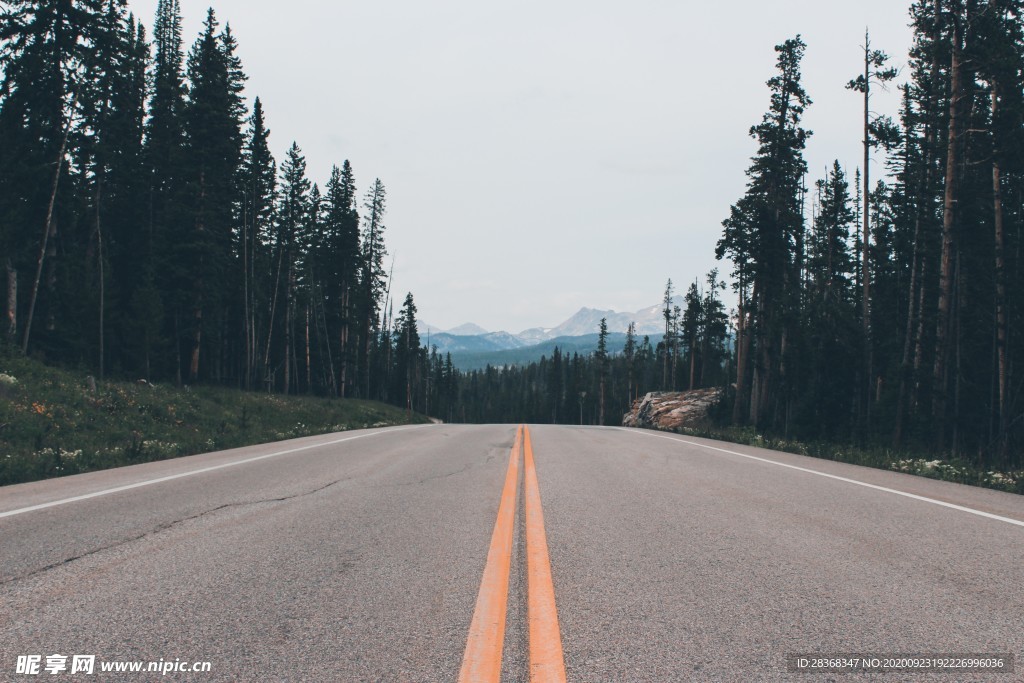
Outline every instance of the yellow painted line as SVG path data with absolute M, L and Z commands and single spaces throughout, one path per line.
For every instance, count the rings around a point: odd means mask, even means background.
M 523 430 L 522 425 L 517 431 L 510 457 L 507 473 L 486 563 L 471 624 L 459 678 L 460 683 L 496 683 L 500 680 L 508 598 L 508 591 L 512 552 L 514 520 L 516 505 L 519 463 Z
M 529 643 L 530 655 L 530 683 L 564 683 L 566 679 L 563 651 L 559 626 L 540 495 L 529 430 L 526 426 L 524 433 L 525 462 L 524 467 L 524 498 L 527 556 Z

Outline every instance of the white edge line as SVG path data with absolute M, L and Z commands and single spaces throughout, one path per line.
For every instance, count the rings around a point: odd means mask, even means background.
M 77 496 L 4 512 L 0 512 L 0 518 L 10 517 L 25 513 L 49 508 L 164 482 L 245 464 L 278 456 L 337 444 L 358 439 L 423 427 L 432 425 L 413 425 L 352 436 L 320 443 L 293 448 L 253 457 L 180 473 L 120 486 Z
M 695 446 L 795 470 L 857 485 L 917 500 L 949 508 L 1022 527 L 1024 527 L 1024 521 L 1013 519 L 923 496 L 872 484 L 853 479 L 826 473 L 815 470 L 779 462 L 773 460 L 716 447 L 680 438 L 623 428 L 615 428 L 621 431 L 629 432 L 644 436 L 663 439 Z

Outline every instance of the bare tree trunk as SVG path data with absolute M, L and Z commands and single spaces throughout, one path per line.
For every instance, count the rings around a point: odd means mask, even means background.
M 735 425 L 741 423 L 746 412 L 746 371 L 749 353 L 749 334 L 746 328 L 747 307 L 745 300 L 745 288 L 741 280 L 740 286 L 738 307 L 736 351 L 737 359 L 736 365 L 737 371 L 736 392 L 733 410 L 732 420 Z
M 959 180 L 958 175 L 961 121 L 959 114 L 961 93 L 961 28 L 960 5 L 958 1 L 953 6 L 952 19 L 954 29 L 950 73 L 950 110 L 943 216 L 943 229 L 939 294 L 936 330 L 932 412 L 934 418 L 941 421 L 946 417 L 947 403 L 947 366 L 951 323 L 952 301 L 956 243 L 955 238 L 957 204 L 959 197 Z M 939 430 L 939 447 L 944 444 L 945 428 Z
M 45 257 L 48 247 L 49 238 L 54 231 L 53 216 L 60 178 L 63 168 L 63 161 L 72 124 L 72 119 L 78 102 L 80 89 L 76 86 L 68 118 L 57 157 L 52 186 L 37 264 L 37 270 L 31 293 L 22 346 L 22 352 L 27 354 L 30 338 L 32 324 Z
M 242 384 L 245 389 L 251 389 L 251 372 L 252 350 L 250 342 L 250 313 L 249 306 L 250 302 L 249 289 L 249 258 L 248 235 L 248 202 L 243 189 L 243 215 L 241 241 L 241 252 L 243 267 L 243 331 L 245 343 L 245 377 Z
M 901 364 L 899 401 L 897 405 L 896 427 L 893 433 L 893 442 L 897 447 L 902 441 L 906 415 L 917 409 L 921 392 L 921 370 L 924 354 L 925 322 L 925 285 L 928 281 L 928 256 L 923 246 L 923 222 L 927 209 L 918 205 L 913 230 L 913 253 L 907 302 L 906 328 L 903 343 L 903 358 Z M 924 175 L 918 195 L 920 204 L 927 204 L 934 177 L 935 128 L 930 120 L 926 118 L 924 136 Z M 926 106 L 926 111 L 933 112 L 938 108 L 938 91 L 936 87 L 939 77 L 939 53 L 937 49 L 932 57 L 931 78 L 932 86 Z M 938 17 L 941 8 L 939 0 L 935 0 L 935 12 Z M 909 151 L 909 132 L 905 148 Z M 911 345 L 913 349 L 911 367 L 910 350 Z
M 293 349 L 292 348 L 292 329 L 294 312 L 293 307 L 293 274 L 291 260 L 289 257 L 288 271 L 286 281 L 286 289 L 285 338 L 284 361 L 284 392 L 286 395 L 290 393 L 291 383 L 291 371 Z
M 270 364 L 271 347 L 272 337 L 276 307 L 280 286 L 281 273 L 283 265 L 285 247 L 278 236 L 278 255 L 279 255 L 275 278 L 273 296 L 272 294 L 270 313 L 268 323 L 267 340 L 264 358 L 264 370 L 265 376 L 264 381 L 266 382 L 268 391 L 272 390 L 273 381 L 271 381 Z
M 669 350 L 669 342 L 668 333 L 666 332 L 663 341 L 664 354 L 663 359 L 663 373 L 661 386 L 662 390 L 666 390 L 668 385 Z
M 769 375 L 772 358 L 772 352 L 765 308 L 763 290 L 758 287 L 759 283 L 755 282 L 754 303 L 753 315 L 756 319 L 753 332 L 756 336 L 757 348 L 753 358 L 753 368 L 749 418 L 751 423 L 758 427 L 767 401 L 766 399 L 770 382 Z
M 313 313 L 318 352 L 321 356 L 321 368 L 323 355 L 326 354 L 328 365 L 324 378 L 326 387 L 332 396 L 338 396 L 338 391 L 336 385 L 337 378 L 335 374 L 335 366 L 333 360 L 333 352 L 331 347 L 329 327 L 326 316 L 326 308 L 321 287 L 317 287 L 316 291 L 318 295 L 313 298 Z
M 911 349 L 915 338 L 914 332 L 916 317 L 921 316 L 924 310 L 924 285 L 925 277 L 922 247 L 922 223 L 924 216 L 921 204 L 926 201 L 925 197 L 932 184 L 932 169 L 933 127 L 930 122 L 925 122 L 924 172 L 916 194 L 919 203 L 914 212 L 912 254 L 910 260 L 910 281 L 907 289 L 906 306 L 906 327 L 903 332 L 903 353 L 900 360 L 899 385 L 899 397 L 896 403 L 896 425 L 893 431 L 893 447 L 899 447 L 903 441 L 903 429 L 905 425 L 907 411 L 914 403 L 913 397 L 910 393 L 911 378 L 910 373 Z M 903 147 L 904 158 L 903 164 L 906 169 L 910 167 L 910 158 L 911 132 L 908 127 Z M 936 78 L 938 71 L 938 55 L 932 61 L 932 79 Z M 909 85 L 904 92 L 907 111 L 910 107 Z M 918 307 L 918 288 L 922 289 L 922 305 Z M 934 102 L 934 86 L 933 93 L 928 101 Z M 910 201 L 907 196 L 908 206 Z
M 672 335 L 671 356 L 671 365 L 669 381 L 670 383 L 669 389 L 674 392 L 677 388 L 677 377 L 678 373 L 677 369 L 678 361 L 678 354 L 679 348 L 677 339 L 678 337 L 678 332 L 677 327 L 675 324 Z
M 95 216 L 97 236 L 99 280 L 99 369 L 98 376 L 101 381 L 104 377 L 105 371 L 105 273 L 103 249 L 103 235 L 101 225 L 101 211 L 100 206 L 102 194 L 102 179 L 98 179 L 97 186 Z
M 953 307 L 951 314 L 953 319 L 951 327 L 954 339 L 954 369 L 953 373 L 954 397 L 952 429 L 951 453 L 954 458 L 959 455 L 958 449 L 960 438 L 961 404 L 960 400 L 961 392 L 962 364 L 962 330 L 961 326 L 962 314 L 962 279 L 960 261 L 960 253 L 958 252 L 955 257 Z
M 900 384 L 896 418 L 893 439 L 894 447 L 899 447 L 902 442 L 908 402 L 908 389 L 912 342 L 915 320 L 916 289 L 920 255 L 919 250 L 921 216 L 919 211 L 915 221 L 911 268 L 909 284 L 908 310 L 900 370 Z
M 900 381 L 893 441 L 894 447 L 899 447 L 902 443 L 906 417 L 913 400 L 910 389 L 912 377 L 910 375 L 916 318 L 921 315 L 923 308 L 918 306 L 918 288 L 922 289 L 922 304 L 923 302 L 923 271 L 923 252 L 921 244 L 922 208 L 917 205 L 915 213 L 911 266 L 907 302 L 908 307 L 900 372 Z M 931 154 L 932 146 L 932 126 L 927 122 L 924 133 L 924 169 L 923 181 L 918 190 L 918 202 L 923 201 L 923 196 L 931 186 L 932 172 Z M 909 168 L 910 158 L 911 133 L 908 129 L 904 148 L 905 158 L 904 165 Z M 933 76 L 937 69 L 937 59 L 933 63 Z
M 202 336 L 203 314 L 203 305 L 202 284 L 200 281 L 200 292 L 197 303 L 193 313 L 194 323 L 195 327 L 193 335 L 189 369 L 189 378 L 190 382 L 196 382 L 199 376 L 200 354 Z
M 7 288 L 7 329 L 6 333 L 12 344 L 17 334 L 17 292 L 18 282 L 17 271 L 14 267 L 12 259 L 9 256 L 6 260 Z
M 180 318 L 180 313 L 176 309 L 174 319 L 174 340 L 176 363 L 176 385 L 180 387 L 183 384 L 181 370 L 182 366 L 181 349 Z
M 197 270 L 199 274 L 196 280 L 196 299 L 193 310 L 194 327 L 189 368 L 189 381 L 195 383 L 199 377 L 200 355 L 201 351 L 205 284 L 204 279 L 204 267 L 205 257 L 200 256 Z M 199 178 L 199 193 L 197 198 L 199 206 L 203 206 L 205 202 L 205 171 L 201 171 Z M 200 210 L 195 223 L 195 231 L 201 235 L 205 233 L 205 218 L 204 211 Z
M 997 405 L 1001 456 L 1005 453 L 1006 443 L 1006 431 L 1008 427 L 1007 400 L 1008 362 L 1007 354 L 1008 340 L 1007 305 L 1005 273 L 1005 233 L 1001 186 L 1000 150 L 998 146 L 998 136 L 993 136 L 994 143 L 992 176 L 993 190 L 995 245 L 996 317 L 997 371 L 998 400 Z M 991 97 L 992 105 L 992 118 L 994 122 L 998 112 L 998 88 L 993 84 Z
M 696 358 L 697 354 L 696 349 L 696 339 L 691 336 L 690 343 L 690 358 L 689 381 L 689 390 L 693 390 L 694 388 L 696 376 Z
M 914 386 L 910 396 L 909 408 L 912 413 L 922 400 L 921 394 L 922 390 L 922 367 L 924 363 L 924 339 L 926 318 L 924 314 L 927 290 L 924 284 L 929 280 L 928 261 L 926 255 L 922 253 L 921 273 L 920 277 L 921 283 L 918 293 L 918 315 L 917 328 L 915 336 L 915 346 L 912 376 L 914 380 Z
M 310 306 L 307 302 L 305 321 L 305 347 L 306 381 L 306 393 L 310 393 L 312 385 L 311 360 L 310 325 Z
M 348 371 L 349 361 L 348 341 L 349 333 L 349 317 L 350 313 L 349 308 L 350 295 L 348 282 L 343 284 L 343 290 L 341 298 L 342 320 L 340 335 L 340 372 L 338 394 L 340 398 L 345 398 L 348 379 L 347 375 Z
M 864 379 L 862 383 L 863 401 L 862 408 L 865 427 L 870 425 L 871 388 L 873 373 L 870 314 L 870 265 L 869 256 L 870 234 L 870 167 L 870 113 L 869 109 L 870 89 L 870 45 L 867 30 L 865 36 L 865 59 L 863 117 L 863 209 L 862 264 L 862 305 L 863 365 Z
M 259 337 L 257 311 L 257 300 L 258 300 L 255 275 L 256 267 L 256 226 L 254 225 L 253 243 L 251 247 L 251 259 L 250 263 L 252 275 L 252 286 L 250 290 L 250 340 L 252 352 L 250 372 L 252 377 L 252 382 L 254 388 L 260 383 L 257 375 L 259 362 L 260 350 L 258 344 Z
M 411 420 L 412 404 L 412 377 L 414 361 L 411 351 L 411 326 L 406 331 L 406 355 L 407 359 L 406 378 L 406 398 L 407 420 Z

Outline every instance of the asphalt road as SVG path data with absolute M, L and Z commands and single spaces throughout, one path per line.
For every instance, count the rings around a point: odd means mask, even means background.
M 185 458 L 0 489 L 0 680 L 381 681 L 455 681 L 459 674 L 517 427 L 438 425 L 343 433 Z M 625 681 L 1024 680 L 1024 497 L 718 442 L 622 429 L 537 426 L 530 429 L 568 681 Z M 787 674 L 789 653 L 965 654 L 1011 653 L 1016 659 L 1016 674 Z M 502 681 L 528 680 L 527 600 L 522 492 L 516 502 Z M 18 675 L 18 656 L 56 654 L 97 656 L 94 676 Z M 209 673 L 101 674 L 99 661 L 210 661 Z

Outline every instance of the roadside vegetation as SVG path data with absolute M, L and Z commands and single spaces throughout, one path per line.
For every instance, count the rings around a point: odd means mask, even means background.
M 680 428 L 678 433 L 757 447 L 840 462 L 912 474 L 947 481 L 995 489 L 1013 493 L 1024 494 L 1024 470 L 1008 472 L 980 467 L 977 463 L 961 458 L 940 459 L 928 454 L 877 447 L 866 447 L 823 441 L 803 441 L 762 434 L 752 427 L 740 427 L 724 425 L 709 425 L 701 428 Z
M 13 353 L 4 355 L 0 351 L 0 486 L 241 446 L 345 430 L 409 423 L 406 410 L 366 400 L 284 396 L 211 387 L 183 387 L 143 382 L 95 382 L 86 374 L 55 369 Z M 426 422 L 424 417 L 412 413 L 411 422 Z

